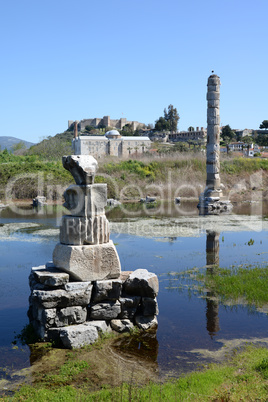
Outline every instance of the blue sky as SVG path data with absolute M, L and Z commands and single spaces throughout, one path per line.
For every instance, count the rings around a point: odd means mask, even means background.
M 168 105 L 173 104 L 180 114 L 179 129 L 184 130 L 191 126 L 206 126 L 206 91 L 207 79 L 213 69 L 221 78 L 221 124 L 229 124 L 233 128 L 258 128 L 263 119 L 268 119 L 267 101 L 268 87 L 267 17 L 268 13 L 268 0 L 186 0 L 72 0 L 10 0 L 0 2 L 1 19 L 0 30 L 1 54 L 0 96 L 1 124 L 0 135 L 13 136 L 37 143 L 45 136 L 54 135 L 67 129 L 67 121 L 107 115 L 114 119 L 122 117 L 147 123 L 154 123 Z

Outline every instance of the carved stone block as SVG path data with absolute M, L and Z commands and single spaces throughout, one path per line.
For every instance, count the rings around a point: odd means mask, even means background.
M 207 104 L 208 108 L 219 108 L 220 106 L 220 100 L 218 99 L 219 100 L 212 99 L 208 99 L 208 100 Z
M 105 215 L 86 218 L 85 217 L 67 216 L 63 216 L 60 231 L 60 243 L 68 245 L 77 245 L 96 244 L 100 244 L 109 242 L 109 223 Z
M 207 100 L 219 100 L 220 98 L 220 93 L 218 92 L 208 92 L 207 95 Z
M 90 281 L 119 278 L 121 269 L 120 261 L 113 242 L 110 240 L 109 242 L 98 245 L 76 246 L 66 245 L 58 243 L 55 248 L 53 254 L 53 261 L 56 266 L 68 273 L 75 279 L 83 281 Z
M 101 215 L 105 213 L 104 209 L 107 204 L 107 184 L 101 184 L 84 185 L 83 186 L 73 185 L 69 186 L 64 193 L 65 202 L 64 205 L 70 211 L 73 216 L 89 217 Z

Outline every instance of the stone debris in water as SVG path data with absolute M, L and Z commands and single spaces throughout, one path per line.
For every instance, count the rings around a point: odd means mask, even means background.
M 135 324 L 141 329 L 146 330 L 151 329 L 156 330 L 157 324 L 158 305 L 155 297 L 158 293 L 158 280 L 156 275 L 144 270 L 137 270 L 127 275 L 122 275 L 122 279 L 86 282 L 71 281 L 69 275 L 65 274 L 61 277 L 58 270 L 49 263 L 47 268 L 43 266 L 33 268 L 30 277 L 31 294 L 30 299 L 29 318 L 37 334 L 41 339 L 61 342 L 65 348 L 74 348 L 95 342 L 98 332 L 108 332 L 112 329 L 121 332 L 128 332 Z M 132 294 L 140 285 L 139 296 L 135 296 L 127 293 L 129 288 Z M 97 332 L 86 326 L 95 327 Z

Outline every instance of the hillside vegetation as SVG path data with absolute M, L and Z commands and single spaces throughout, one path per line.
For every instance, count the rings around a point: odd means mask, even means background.
M 107 181 L 111 196 L 115 198 L 128 199 L 137 199 L 145 195 L 157 196 L 162 199 L 174 198 L 174 196 L 195 197 L 197 198 L 204 189 L 206 180 L 206 161 L 203 154 L 193 153 L 177 153 L 172 155 L 160 158 L 159 156 L 144 158 L 140 160 L 112 161 L 107 161 L 100 163 L 99 174 L 103 176 L 103 181 Z M 225 184 L 225 193 L 241 193 L 245 194 L 251 191 L 253 187 L 264 191 L 267 187 L 268 181 L 268 160 L 257 158 L 228 158 L 221 161 L 221 181 Z
M 0 199 L 4 201 L 6 197 L 14 199 L 27 199 L 36 197 L 39 194 L 38 187 L 44 190 L 42 195 L 47 196 L 53 200 L 57 199 L 57 193 L 63 194 L 62 193 L 65 187 L 73 181 L 71 174 L 62 167 L 61 161 L 48 161 L 40 160 L 39 155 L 17 156 L 12 154 L 5 150 L 0 153 Z
M 162 199 L 172 199 L 176 196 L 192 197 L 197 198 L 204 188 L 206 180 L 206 161 L 203 153 L 192 152 L 184 153 L 177 152 L 167 156 L 152 155 L 142 156 L 138 159 L 120 160 L 116 158 L 105 158 L 99 160 L 99 170 L 94 182 L 104 182 L 108 184 L 108 197 L 124 200 L 137 200 L 147 195 L 156 196 Z M 15 199 L 23 199 L 32 198 L 40 193 L 40 180 L 43 187 L 42 194 L 54 200 L 59 197 L 67 186 L 74 182 L 71 174 L 62 167 L 61 158 L 64 149 L 57 150 L 56 154 L 49 151 L 53 147 L 51 143 L 49 148 L 45 142 L 37 145 L 34 154 L 33 146 L 27 154 L 22 156 L 14 155 L 7 151 L 0 152 L 0 199 L 4 200 L 7 186 L 12 187 L 10 196 Z M 251 191 L 253 187 L 264 191 L 264 196 L 268 182 L 268 160 L 257 158 L 229 158 L 221 160 L 221 180 L 226 187 L 225 191 L 237 194 L 244 195 Z M 66 154 L 71 154 L 66 141 Z
M 67 155 L 72 154 L 72 140 L 73 134 L 69 132 L 65 132 L 63 133 L 57 134 L 53 137 L 48 137 L 43 139 L 39 144 L 33 145 L 30 149 L 26 151 L 25 155 L 35 155 L 39 157 L 39 159 L 46 160 L 60 160 L 63 155 Z

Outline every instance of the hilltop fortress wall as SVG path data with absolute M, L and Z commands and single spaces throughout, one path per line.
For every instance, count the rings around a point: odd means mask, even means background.
M 129 121 L 125 118 L 115 119 L 110 119 L 110 116 L 105 116 L 102 118 L 97 118 L 81 119 L 83 120 L 77 122 L 77 127 L 79 132 L 83 131 L 84 130 L 86 126 L 92 126 L 96 128 L 100 126 L 105 127 L 112 127 L 121 130 L 124 126 L 128 124 L 132 125 L 133 129 L 135 130 L 138 128 L 144 128 L 146 124 L 136 121 Z M 68 129 L 74 122 L 75 121 L 70 120 L 68 122 Z

